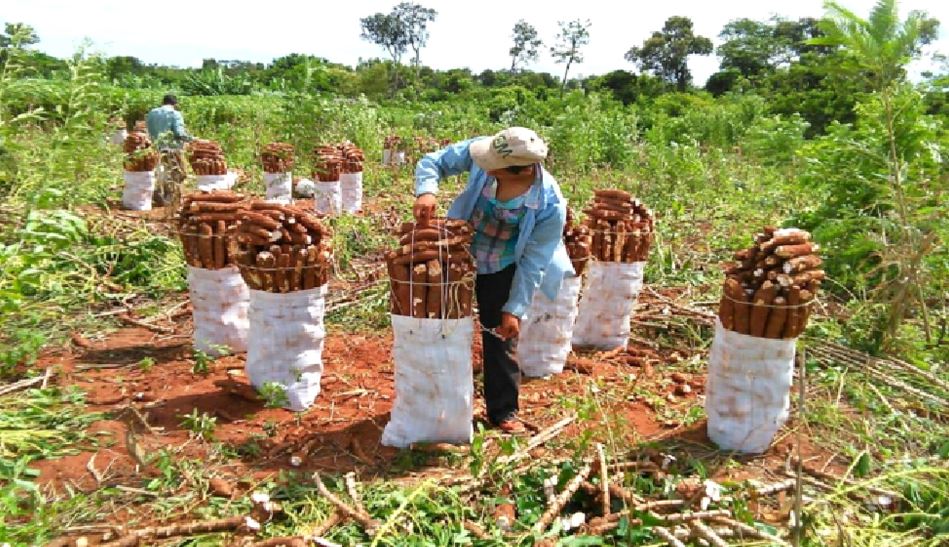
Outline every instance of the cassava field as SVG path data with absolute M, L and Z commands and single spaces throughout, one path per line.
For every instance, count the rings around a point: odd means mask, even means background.
M 66 61 L 43 56 L 19 28 L 8 27 L 0 56 L 0 541 L 12 545 L 627 545 L 945 545 L 949 540 L 949 368 L 947 156 L 946 72 L 910 83 L 902 69 L 919 51 L 912 20 L 879 22 L 893 3 L 881 2 L 863 27 L 845 26 L 840 14 L 819 26 L 826 45 L 802 47 L 791 64 L 745 73 L 723 70 L 726 88 L 703 90 L 623 71 L 561 85 L 557 78 L 528 72 L 439 72 L 377 61 L 350 68 L 296 55 L 268 65 L 210 65 L 200 70 L 149 67 L 81 52 Z M 625 351 L 571 352 L 563 374 L 525 381 L 520 395 L 525 434 L 507 436 L 487 425 L 481 389 L 479 336 L 474 336 L 474 438 L 469 445 L 419 445 L 400 450 L 379 444 L 395 398 L 386 252 L 399 244 L 392 231 L 411 217 L 414 160 L 441 141 L 488 135 L 512 124 L 535 128 L 551 145 L 548 166 L 578 216 L 597 188 L 625 189 L 655 213 L 656 231 Z M 108 142 L 117 116 L 130 128 L 171 89 L 177 92 L 189 132 L 220 144 L 242 194 L 262 196 L 261 150 L 274 141 L 291 143 L 297 151 L 294 175 L 310 176 L 314 146 L 350 140 L 366 153 L 363 212 L 324 219 L 333 232 L 321 393 L 307 412 L 285 411 L 280 391 L 253 392 L 243 371 L 245 354 L 214 356 L 194 350 L 185 261 L 171 206 L 132 212 L 121 207 L 124 152 Z M 706 436 L 706 368 L 726 269 L 765 226 L 806 228 L 819 246 L 826 277 L 797 350 L 789 418 L 765 453 L 751 456 L 720 450 Z M 382 166 L 383 142 L 401 136 L 408 160 L 403 166 Z M 440 213 L 465 181 L 454 176 L 440 193 Z

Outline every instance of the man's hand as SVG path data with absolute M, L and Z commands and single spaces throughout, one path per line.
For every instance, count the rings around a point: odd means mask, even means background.
M 506 340 L 518 337 L 519 333 L 520 320 L 518 317 L 506 312 L 502 312 L 500 325 L 495 329 L 495 333 L 502 338 Z
M 413 214 L 417 222 L 424 225 L 428 223 L 435 215 L 435 211 L 437 204 L 437 200 L 435 195 L 428 193 L 418 196 L 413 207 Z

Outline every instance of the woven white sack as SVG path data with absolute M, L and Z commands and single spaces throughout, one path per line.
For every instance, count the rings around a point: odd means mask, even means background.
M 124 178 L 125 183 L 122 198 L 122 204 L 126 209 L 133 210 L 148 211 L 152 209 L 152 199 L 155 188 L 155 173 L 151 171 L 134 172 L 124 171 Z
M 232 265 L 218 270 L 201 269 L 189 266 L 187 272 L 190 299 L 192 304 L 194 328 L 193 341 L 194 348 L 212 355 L 218 355 L 224 353 L 221 349 L 225 346 L 230 353 L 245 352 L 247 347 L 249 292 L 238 269 Z
M 296 182 L 293 193 L 297 197 L 308 198 L 313 197 L 315 193 L 316 183 L 309 179 L 303 178 Z
M 237 173 L 230 171 L 224 175 L 197 175 L 196 180 L 198 190 L 208 192 L 216 190 L 227 190 L 231 188 L 235 185 L 237 178 Z
M 707 377 L 705 406 L 708 419 L 707 429 L 709 438 L 722 449 L 748 453 L 760 453 L 767 450 L 776 433 L 788 419 L 796 344 L 796 339 L 767 339 L 736 333 L 723 328 L 720 321 L 716 319 L 714 340 L 710 351 Z
M 268 173 L 266 172 L 262 174 L 265 187 L 265 196 L 268 201 L 280 203 L 290 203 L 292 196 L 292 172 L 278 173 Z
M 315 182 L 314 201 L 314 209 L 316 213 L 331 215 L 340 213 L 342 205 L 342 200 L 340 180 L 327 182 Z
M 344 173 L 340 175 L 341 197 L 341 211 L 347 213 L 356 213 L 362 209 L 363 181 L 363 172 L 358 172 L 354 173 Z
M 552 301 L 541 291 L 536 291 L 526 318 L 522 323 L 517 348 L 517 353 L 522 373 L 529 377 L 542 377 L 561 373 L 571 348 L 572 335 L 578 311 L 578 298 L 582 281 L 580 277 L 571 276 L 564 279 L 556 299 Z
M 322 353 L 325 331 L 323 322 L 325 309 L 324 301 L 326 285 L 318 288 L 287 293 L 273 293 L 262 291 L 250 290 L 249 326 L 246 371 L 251 384 L 259 389 L 269 382 L 274 382 L 284 387 L 288 401 L 287 408 L 298 412 L 311 406 L 320 391 L 320 380 L 323 372 Z
M 626 346 L 630 331 L 630 316 L 643 284 L 643 273 L 646 262 L 624 263 L 594 261 L 588 265 L 587 280 L 579 306 L 577 321 L 573 333 L 573 346 L 592 347 L 600 349 L 612 349 Z
M 118 146 L 123 146 L 124 142 L 128 135 L 128 131 L 125 129 L 116 129 L 110 138 L 110 144 Z
M 405 163 L 405 151 L 394 151 L 390 149 L 383 149 L 383 158 L 382 162 L 384 166 L 393 165 L 401 165 Z
M 381 441 L 383 445 L 403 448 L 417 442 L 469 443 L 472 437 L 473 397 L 471 346 L 473 339 L 473 318 L 455 319 L 423 319 L 392 315 L 391 319 L 394 334 L 393 355 L 395 366 L 395 398 L 389 423 L 385 427 Z

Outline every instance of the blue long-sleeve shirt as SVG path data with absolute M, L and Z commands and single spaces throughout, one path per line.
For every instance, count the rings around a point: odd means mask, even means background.
M 555 179 L 541 165 L 537 179 L 527 193 L 525 203 L 526 211 L 519 224 L 519 232 L 515 250 L 516 268 L 509 297 L 502 310 L 523 319 L 526 315 L 535 291 L 539 288 L 551 299 L 555 299 L 565 275 L 574 273 L 561 237 L 566 220 L 566 202 Z M 426 193 L 437 194 L 439 182 L 442 178 L 469 172 L 468 185 L 453 202 L 448 212 L 450 218 L 470 220 L 484 186 L 494 179 L 472 161 L 469 146 L 475 139 L 470 139 L 423 156 L 418 162 L 415 173 L 416 183 L 415 188 L 416 196 Z
M 171 105 L 165 105 L 152 109 L 148 114 L 146 118 L 146 123 L 149 135 L 153 142 L 157 142 L 162 133 L 171 132 L 174 137 L 174 143 L 167 143 L 175 146 L 179 146 L 185 141 L 189 141 L 193 138 L 186 131 L 184 123 L 183 115 Z

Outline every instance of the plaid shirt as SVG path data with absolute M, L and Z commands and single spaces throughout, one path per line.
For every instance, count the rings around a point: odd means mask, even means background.
M 472 242 L 472 251 L 475 258 L 479 275 L 499 272 L 516 261 L 516 245 L 520 229 L 520 223 L 525 213 L 526 193 L 506 201 L 497 201 L 496 196 L 497 181 L 485 185 L 472 214 L 471 219 L 475 232 Z

